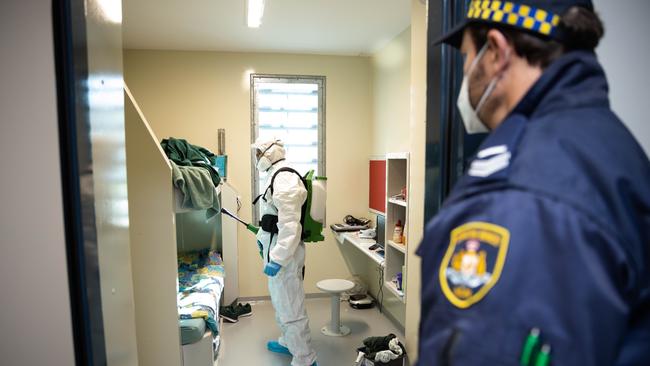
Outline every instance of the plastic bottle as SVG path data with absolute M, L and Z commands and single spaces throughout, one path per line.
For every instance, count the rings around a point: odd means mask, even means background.
M 401 220 L 398 220 L 397 224 L 395 226 L 393 236 L 393 242 L 396 243 L 401 243 L 402 241 L 402 237 L 403 229 L 402 225 Z

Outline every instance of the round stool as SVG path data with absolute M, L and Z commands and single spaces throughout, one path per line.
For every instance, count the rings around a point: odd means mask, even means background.
M 350 290 L 354 287 L 354 283 L 347 280 L 333 279 L 319 281 L 316 285 L 320 290 L 331 294 L 331 320 L 329 326 L 324 326 L 321 330 L 322 333 L 327 336 L 344 336 L 350 334 L 350 330 L 348 327 L 340 325 L 340 297 L 341 293 Z

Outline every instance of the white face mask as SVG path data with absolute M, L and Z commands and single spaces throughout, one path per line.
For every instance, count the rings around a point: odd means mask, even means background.
M 257 163 L 256 166 L 259 172 L 264 172 L 271 168 L 272 164 L 272 162 L 265 156 L 263 156 L 259 158 Z
M 494 89 L 499 78 L 494 77 L 484 92 L 479 101 L 475 110 L 472 106 L 470 101 L 469 84 L 469 79 L 476 66 L 487 50 L 487 43 L 479 52 L 471 64 L 467 74 L 464 76 L 461 88 L 457 102 L 457 106 L 460 112 L 467 133 L 469 134 L 484 133 L 489 131 L 485 124 L 480 118 L 478 114 L 481 109 Z

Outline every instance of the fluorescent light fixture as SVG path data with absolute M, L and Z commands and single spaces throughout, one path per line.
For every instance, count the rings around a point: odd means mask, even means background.
M 265 0 L 247 0 L 247 23 L 248 27 L 253 28 L 259 28 L 262 22 L 263 13 L 264 13 Z
M 118 24 L 122 23 L 122 0 L 98 0 L 99 5 L 105 18 L 109 22 Z

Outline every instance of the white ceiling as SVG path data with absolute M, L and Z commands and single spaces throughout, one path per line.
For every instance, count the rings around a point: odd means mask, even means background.
M 123 0 L 123 35 L 125 49 L 214 50 L 225 51 L 303 53 L 349 55 L 372 54 L 410 25 L 410 0 L 267 0 L 261 27 L 255 30 L 246 26 L 245 0 Z

